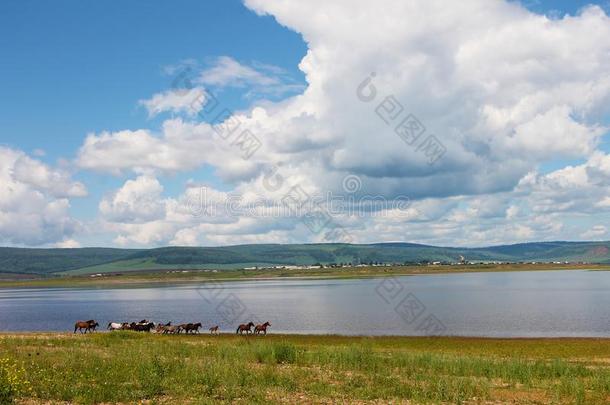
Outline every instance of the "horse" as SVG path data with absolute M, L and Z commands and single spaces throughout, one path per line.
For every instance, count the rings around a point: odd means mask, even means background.
M 258 334 L 262 333 L 265 335 L 266 335 L 268 326 L 269 327 L 272 324 L 268 321 L 261 325 L 256 325 L 255 329 L 254 330 L 254 334 Z
M 218 334 L 219 328 L 219 327 L 217 324 L 216 326 L 210 327 L 209 330 L 211 334 Z
M 107 329 L 112 331 L 117 330 L 122 330 L 129 324 L 125 323 L 121 323 L 111 322 L 109 323 L 108 324 Z
M 139 323 L 137 324 L 132 322 L 130 325 L 130 329 L 132 330 L 144 332 L 151 332 L 149 331 L 155 327 L 153 326 L 155 326 L 153 322 L 149 322 L 145 324 L 141 324 Z
M 247 323 L 249 324 L 240 324 L 237 329 L 236 332 L 236 334 L 243 334 L 244 331 L 248 334 L 252 333 L 251 329 L 254 325 L 254 323 L 252 322 Z
M 199 328 L 203 327 L 201 326 L 203 325 L 199 322 L 197 323 L 190 323 L 183 325 L 181 325 L 182 328 L 187 334 L 192 332 L 195 333 L 199 333 Z
M 180 333 L 180 332 L 182 329 L 180 325 L 177 326 L 167 325 L 163 327 L 162 332 L 164 334 L 173 334 Z
M 163 332 L 165 328 L 171 326 L 171 322 L 166 323 L 168 324 L 164 324 L 160 323 L 156 326 L 155 330 L 158 334 L 159 333 Z
M 90 325 L 90 329 L 93 333 L 99 325 L 99 323 L 98 323 L 93 320 L 89 320 Z
M 74 328 L 74 332 L 75 334 L 78 329 L 82 334 L 84 328 L 84 333 L 86 333 L 89 331 L 95 331 L 95 328 L 100 325 L 94 320 L 89 320 L 87 321 L 77 321 Z

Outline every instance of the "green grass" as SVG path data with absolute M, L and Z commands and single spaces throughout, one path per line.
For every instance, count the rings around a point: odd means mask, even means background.
M 129 332 L 114 332 L 89 335 L 42 334 L 0 335 L 0 358 L 12 365 L 4 374 L 0 366 L 0 395 L 6 391 L 19 402 L 31 404 L 63 401 L 73 403 L 134 403 L 150 399 L 154 403 L 204 403 L 223 402 L 274 403 L 325 402 L 329 403 L 362 402 L 459 403 L 489 401 L 521 403 L 564 403 L 601 404 L 610 402 L 610 339 L 513 339 L 423 338 L 389 337 L 373 338 L 326 336 L 271 335 L 264 337 L 240 337 L 233 335 L 207 336 L 162 336 Z M 16 388 L 6 381 L 11 377 Z

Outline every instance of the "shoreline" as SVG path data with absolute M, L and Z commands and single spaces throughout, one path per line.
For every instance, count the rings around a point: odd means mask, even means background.
M 0 289 L 21 288 L 97 288 L 148 287 L 152 285 L 178 285 L 194 283 L 247 281 L 294 280 L 331 280 L 376 278 L 398 276 L 459 274 L 505 272 L 556 271 L 572 271 L 577 270 L 600 271 L 610 271 L 610 265 L 590 264 L 559 265 L 549 264 L 503 264 L 501 265 L 440 265 L 418 266 L 389 266 L 316 269 L 306 270 L 267 269 L 251 270 L 223 270 L 216 273 L 205 272 L 201 270 L 189 270 L 185 273 L 180 272 L 162 271 L 138 272 L 97 276 L 69 276 L 31 279 L 27 280 L 0 280 Z
M 270 332 L 266 335 L 238 335 L 233 332 L 223 332 L 213 335 L 206 331 L 198 334 L 187 334 L 167 335 L 152 332 L 118 331 L 99 330 L 92 333 L 74 333 L 70 331 L 0 331 L 0 338 L 27 338 L 31 337 L 68 338 L 73 338 L 114 334 L 118 335 L 127 334 L 135 336 L 154 336 L 171 339 L 189 338 L 212 339 L 221 338 L 230 339 L 234 338 L 261 339 L 303 339 L 324 341 L 330 339 L 336 341 L 361 341 L 365 340 L 378 341 L 388 340 L 397 341 L 462 341 L 467 342 L 483 341 L 500 343 L 507 342 L 601 342 L 610 343 L 610 336 L 575 336 L 539 337 L 517 336 L 513 337 L 491 336 L 434 335 L 419 336 L 415 335 L 350 335 L 334 333 L 323 334 L 309 333 Z

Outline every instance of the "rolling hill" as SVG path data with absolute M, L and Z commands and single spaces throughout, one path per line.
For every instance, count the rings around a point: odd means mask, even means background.
M 123 249 L 99 248 L 53 249 L 0 248 L 0 273 L 27 274 L 49 276 L 63 274 L 83 274 L 168 269 L 232 269 L 252 266 L 275 265 L 304 265 L 336 263 L 364 263 L 377 262 L 386 263 L 455 262 L 462 256 L 471 261 L 549 262 L 554 261 L 610 263 L 610 242 L 535 242 L 477 248 L 441 247 L 409 243 L 380 243 L 363 245 L 347 244 L 262 244 L 215 247 L 167 247 L 151 249 Z

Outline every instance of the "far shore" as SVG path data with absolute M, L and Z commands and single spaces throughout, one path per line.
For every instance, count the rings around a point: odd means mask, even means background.
M 598 264 L 568 264 L 528 263 L 526 264 L 424 265 L 349 267 L 337 268 L 307 269 L 260 269 L 238 270 L 220 270 L 216 272 L 200 270 L 169 270 L 165 269 L 127 272 L 120 274 L 114 274 L 67 276 L 58 276 L 42 278 L 7 280 L 0 280 L 0 288 L 75 288 L 126 287 L 142 285 L 182 284 L 212 282 L 249 281 L 256 281 L 280 279 L 354 279 L 399 276 L 420 275 L 433 275 L 463 273 L 496 272 L 548 271 L 565 270 L 581 270 L 604 271 L 610 270 L 610 265 Z

